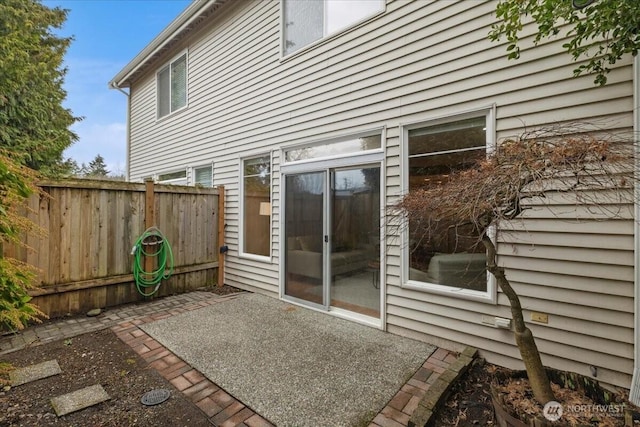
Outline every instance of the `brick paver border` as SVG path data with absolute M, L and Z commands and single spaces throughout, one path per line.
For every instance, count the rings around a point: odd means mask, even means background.
M 211 381 L 141 329 L 140 325 L 201 308 L 239 297 L 240 293 L 221 296 L 203 290 L 168 297 L 144 303 L 113 308 L 98 317 L 76 317 L 29 328 L 18 335 L 0 338 L 0 355 L 30 346 L 109 328 L 125 343 L 166 379 L 181 393 L 203 411 L 214 425 L 226 427 L 268 427 L 274 425 Z M 368 427 L 424 426 L 446 395 L 450 386 L 468 367 L 476 353 L 476 349 L 468 348 L 460 354 L 441 348 L 437 348 L 376 416 Z
M 111 328 L 114 333 L 166 379 L 181 393 L 203 411 L 214 425 L 224 427 L 240 426 L 253 427 L 274 427 L 271 423 L 218 386 L 142 330 L 138 326 L 178 314 L 182 312 L 194 310 L 234 298 L 238 295 L 233 295 L 203 301 L 199 303 L 186 306 L 179 309 L 163 311 L 137 319 L 121 323 Z

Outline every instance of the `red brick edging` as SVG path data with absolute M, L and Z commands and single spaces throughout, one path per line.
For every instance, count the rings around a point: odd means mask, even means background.
M 225 427 L 244 425 L 250 427 L 273 427 L 272 423 L 256 413 L 212 382 L 138 327 L 143 324 L 170 317 L 176 314 L 201 308 L 234 298 L 235 296 L 220 297 L 161 312 L 139 319 L 124 322 L 112 327 L 112 331 L 148 363 L 150 367 L 155 369 L 179 391 L 203 411 L 214 425 Z
M 426 425 L 447 394 L 452 384 L 468 367 L 477 353 L 475 348 L 467 347 L 461 354 L 441 348 L 436 349 L 423 364 L 374 419 L 368 427 L 380 427 L 421 426 Z
M 258 427 L 273 427 L 274 425 L 205 377 L 203 375 L 142 330 L 138 326 L 148 323 L 236 298 L 238 294 L 221 297 L 215 297 L 159 312 L 143 317 L 123 322 L 111 328 L 122 341 L 127 344 L 153 368 L 155 369 L 179 391 L 203 411 L 214 425 L 225 427 L 239 426 Z M 419 413 L 429 412 L 434 406 L 425 407 L 425 398 L 430 401 L 429 394 L 441 394 L 441 389 L 449 383 L 461 371 L 461 365 L 467 365 L 470 358 L 465 350 L 462 355 L 442 348 L 437 348 L 370 423 L 368 427 L 397 427 L 413 425 L 412 419 Z

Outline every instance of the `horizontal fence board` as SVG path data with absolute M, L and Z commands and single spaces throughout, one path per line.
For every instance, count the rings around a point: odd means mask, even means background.
M 133 274 L 124 274 L 126 275 L 112 276 L 98 279 L 94 279 L 39 288 L 32 289 L 28 292 L 32 296 L 41 296 L 81 290 L 86 290 L 94 288 L 117 284 L 133 282 Z M 179 267 L 175 268 L 172 275 L 178 276 L 188 273 L 200 272 L 200 271 L 217 268 L 219 264 L 216 260 L 215 262 L 205 263 L 192 266 Z
M 134 257 L 131 253 L 133 246 L 145 230 L 146 201 L 145 184 L 123 182 L 73 179 L 40 182 L 41 193 L 33 195 L 29 200 L 25 216 L 42 229 L 41 234 L 30 234 L 23 237 L 23 245 L 4 245 L 3 256 L 15 258 L 33 266 L 38 270 L 37 288 L 29 291 L 34 303 L 50 316 L 58 316 L 98 308 L 145 300 L 136 290 L 133 274 Z M 163 234 L 174 251 L 174 272 L 168 280 L 163 280 L 157 295 L 161 296 L 184 292 L 217 283 L 219 265 L 218 246 L 218 189 L 164 185 L 153 185 L 154 224 Z

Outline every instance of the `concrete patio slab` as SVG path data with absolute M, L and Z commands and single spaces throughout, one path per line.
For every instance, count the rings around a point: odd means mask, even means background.
M 15 369 L 9 373 L 10 380 L 13 387 L 17 386 L 41 379 L 60 374 L 62 371 L 56 359 L 47 361 L 38 364 Z
M 394 396 L 405 383 L 416 372 L 435 349 L 432 345 L 400 337 L 372 328 L 299 307 L 258 294 L 243 294 L 234 299 L 139 326 L 143 330 L 211 380 L 246 405 L 279 426 L 316 426 L 321 425 L 342 426 L 363 425 L 372 419 Z
M 58 417 L 92 406 L 110 399 L 108 395 L 101 385 L 98 384 L 56 397 L 51 399 L 51 404 L 55 412 Z

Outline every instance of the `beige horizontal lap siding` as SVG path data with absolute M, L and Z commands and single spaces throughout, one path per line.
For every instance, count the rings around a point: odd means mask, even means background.
M 509 268 L 507 274 L 518 291 L 527 310 L 525 319 L 530 319 L 530 310 L 549 314 L 549 323 L 545 325 L 530 324 L 541 350 L 560 367 L 577 362 L 587 374 L 592 366 L 597 367 L 601 380 L 628 386 L 633 357 L 633 321 L 634 309 L 633 290 L 634 264 L 633 221 L 628 216 L 630 205 L 616 206 L 612 204 L 606 208 L 615 219 L 604 220 L 605 215 L 593 207 L 577 212 L 590 219 L 574 220 L 576 211 L 567 206 L 553 206 L 563 212 L 560 217 L 545 210 L 530 215 L 531 219 L 508 225 L 500 235 L 500 262 Z M 564 354 L 556 350 L 568 345 L 580 352 Z M 619 359 L 615 364 L 613 357 Z
M 239 196 L 240 192 L 239 173 L 240 158 L 236 156 L 229 156 L 227 160 L 219 162 L 214 171 L 214 181 L 216 185 L 224 185 L 227 198 L 225 209 L 225 241 L 229 249 L 225 261 L 225 284 L 256 292 L 277 296 L 278 288 L 278 266 L 272 262 L 257 261 L 252 259 L 239 257 L 241 235 L 239 217 L 240 200 Z M 264 154 L 270 154 L 267 150 Z
M 214 183 L 226 188 L 226 283 L 276 296 L 279 288 L 281 193 L 279 148 L 381 127 L 386 127 L 385 202 L 392 206 L 402 192 L 401 125 L 496 104 L 498 137 L 508 137 L 535 126 L 587 120 L 599 129 L 628 130 L 632 127 L 632 97 L 631 60 L 625 59 L 611 72 L 607 89 L 593 87 L 591 76 L 571 78 L 576 64 L 561 50 L 562 38 L 524 49 L 520 61 L 508 61 L 505 56 L 507 42 L 491 43 L 486 36 L 494 19 L 495 2 L 388 1 L 385 14 L 283 60 L 280 56 L 280 2 L 251 0 L 230 2 L 221 8 L 218 15 L 173 48 L 133 84 L 131 92 L 131 177 L 136 179 L 211 159 L 214 164 Z M 589 374 L 589 365 L 598 367 L 600 380 L 629 387 L 633 356 L 633 223 L 628 206 L 623 206 L 621 219 L 610 221 L 588 209 L 561 202 L 554 212 L 533 208 L 522 222 L 506 225 L 499 247 L 500 259 L 521 295 L 528 320 L 532 310 L 549 314 L 549 324 L 532 324 L 545 360 L 550 365 Z M 384 252 L 387 289 L 387 330 L 442 343 L 477 346 L 489 360 L 517 367 L 517 352 L 511 333 L 481 324 L 483 316 L 511 317 L 505 296 L 499 293 L 497 305 L 401 288 L 401 244 L 395 215 L 388 213 Z M 239 158 L 257 154 L 272 154 L 272 257 L 266 262 L 238 257 L 241 224 L 239 218 Z M 156 121 L 155 71 L 184 49 L 188 49 L 189 108 Z
M 276 266 L 278 266 L 280 261 L 280 233 L 281 197 L 281 186 L 280 171 L 281 159 L 279 150 L 272 150 L 272 166 L 271 175 L 272 179 L 271 210 L 271 226 L 272 236 L 271 249 L 272 263 Z
M 227 182 L 225 189 L 232 188 L 230 199 L 230 205 L 226 206 L 227 212 L 226 240 L 230 250 L 225 266 L 225 283 L 240 288 L 273 296 L 278 296 L 279 275 L 278 258 L 279 249 L 278 245 L 279 239 L 272 239 L 270 261 L 258 261 L 246 258 L 238 257 L 240 232 L 240 225 L 238 215 L 239 209 L 238 164 L 239 160 L 235 160 L 229 163 L 235 166 L 223 168 L 225 175 L 217 177 L 223 182 Z M 272 194 L 274 199 L 278 201 L 279 180 L 277 176 L 278 164 L 278 158 L 274 156 L 272 166 Z M 272 202 L 272 214 L 271 219 L 272 235 L 277 236 L 279 223 L 278 204 Z M 269 150 L 259 153 L 271 155 Z
M 526 213 L 528 218 L 502 239 L 514 244 L 499 244 L 500 259 L 521 296 L 527 320 L 533 310 L 549 314 L 548 325 L 531 325 L 546 363 L 562 368 L 589 374 L 591 365 L 599 368 L 599 379 L 629 387 L 633 356 L 633 224 L 631 220 L 602 221 L 608 214 L 566 204 L 554 212 L 537 209 Z M 480 106 L 483 99 L 497 104 L 497 128 L 500 136 L 522 133 L 524 127 L 585 120 L 612 130 L 627 129 L 631 126 L 632 84 L 629 65 L 613 71 L 608 89 L 593 88 L 590 77 L 571 79 L 572 65 L 566 55 L 557 53 L 560 40 L 531 52 L 522 63 L 489 56 L 487 62 L 458 67 L 450 63 L 430 63 L 431 70 L 449 69 L 450 82 L 433 74 L 415 89 L 422 89 L 404 98 L 403 109 L 409 110 L 407 102 L 430 106 L 437 100 L 442 107 L 409 115 L 408 122 L 463 110 L 474 98 Z M 500 294 L 496 306 L 399 288 L 401 266 L 398 248 L 392 248 L 388 257 L 388 331 L 426 338 L 437 338 L 478 347 L 488 359 L 515 367 L 521 367 L 511 334 L 482 324 L 482 316 L 510 316 L 507 299 Z M 400 192 L 398 158 L 389 145 L 387 163 L 387 196 L 391 203 Z M 629 218 L 630 206 L 614 207 L 614 215 Z M 501 55 L 504 48 L 488 45 L 482 54 Z M 445 33 L 442 37 L 455 47 L 457 35 Z M 485 42 L 460 38 L 459 46 Z M 441 54 L 445 57 L 456 58 L 456 49 Z M 489 73 L 486 67 L 491 63 L 496 65 Z M 579 216 L 582 221 L 571 221 Z

